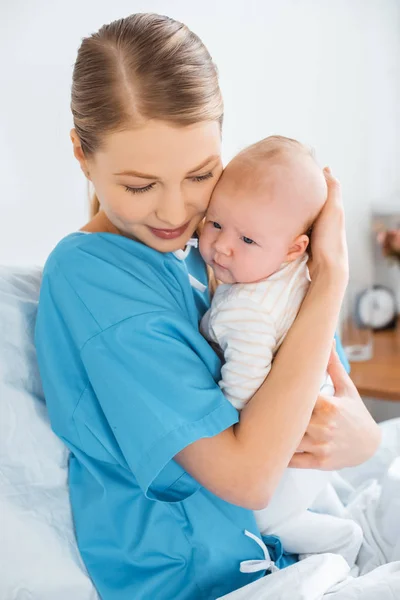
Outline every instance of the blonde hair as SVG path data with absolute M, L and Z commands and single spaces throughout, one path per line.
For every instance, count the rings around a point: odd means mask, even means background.
M 147 119 L 158 119 L 184 126 L 203 121 L 218 120 L 222 126 L 223 104 L 216 68 L 209 53 L 199 38 L 183 24 L 166 16 L 148 13 L 131 15 L 101 27 L 99 31 L 84 39 L 79 49 L 73 72 L 71 103 L 74 126 L 81 143 L 84 155 L 88 157 L 100 149 L 106 134 L 134 127 Z M 99 211 L 99 201 L 94 194 L 91 206 L 91 217 Z

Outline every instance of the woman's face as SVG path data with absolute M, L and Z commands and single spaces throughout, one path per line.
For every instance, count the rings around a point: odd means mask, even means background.
M 113 133 L 106 138 L 103 146 L 85 165 L 95 189 L 103 211 L 119 232 L 135 239 L 161 252 L 171 252 L 183 247 L 192 236 L 205 213 L 213 190 L 222 172 L 220 125 L 216 122 L 204 122 L 189 126 L 174 126 L 165 122 L 153 120 L 136 129 Z

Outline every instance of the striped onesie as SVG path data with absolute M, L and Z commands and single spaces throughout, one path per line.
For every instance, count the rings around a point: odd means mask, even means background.
M 211 307 L 202 319 L 200 329 L 205 338 L 218 345 L 223 353 L 225 362 L 222 368 L 220 386 L 224 394 L 237 409 L 241 410 L 263 382 L 269 373 L 273 359 L 296 317 L 310 284 L 310 279 L 307 265 L 308 255 L 306 254 L 290 263 L 284 263 L 280 269 L 264 280 L 254 283 L 222 284 L 217 288 Z

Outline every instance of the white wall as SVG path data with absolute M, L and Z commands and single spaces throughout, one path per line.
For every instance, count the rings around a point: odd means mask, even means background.
M 59 238 L 83 224 L 86 218 L 86 184 L 72 155 L 69 137 L 70 126 L 69 95 L 72 67 L 80 40 L 106 22 L 133 12 L 148 11 L 166 13 L 185 22 L 204 39 L 218 66 L 225 99 L 224 157 L 227 161 L 239 148 L 271 133 L 277 133 L 297 138 L 314 146 L 321 163 L 328 164 L 342 181 L 347 215 L 352 268 L 367 281 L 369 277 L 369 215 L 373 204 L 384 200 L 389 208 L 400 207 L 400 8 L 398 0 L 243 0 L 190 2 L 186 0 L 166 1 L 106 1 L 16 0 L 0 3 L 0 87 L 0 263 L 41 263 Z

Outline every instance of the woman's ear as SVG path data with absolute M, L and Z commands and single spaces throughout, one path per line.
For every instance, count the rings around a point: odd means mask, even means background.
M 295 260 L 304 254 L 309 244 L 309 238 L 306 234 L 301 234 L 295 238 L 289 248 L 288 252 L 286 256 L 285 262 L 291 262 Z
M 73 152 L 75 157 L 80 164 L 81 169 L 86 177 L 90 180 L 90 175 L 88 167 L 87 160 L 83 152 L 80 140 L 78 135 L 74 127 L 70 132 L 70 138 L 72 142 L 73 146 Z

